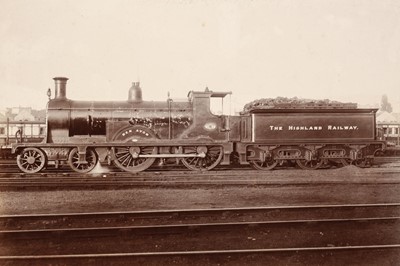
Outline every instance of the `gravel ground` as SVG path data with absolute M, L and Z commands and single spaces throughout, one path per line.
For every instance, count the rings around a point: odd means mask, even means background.
M 0 214 L 64 213 L 69 212 L 122 211 L 174 209 L 189 209 L 234 207 L 323 204 L 400 203 L 400 166 L 392 165 L 382 172 L 377 169 L 362 169 L 352 166 L 336 169 L 311 171 L 293 170 L 288 171 L 282 170 L 267 172 L 261 178 L 283 180 L 281 184 L 274 186 L 252 185 L 250 180 L 247 186 L 203 186 L 189 185 L 176 187 L 170 186 L 109 190 L 79 190 L 4 192 L 0 192 Z M 288 253 L 281 257 L 271 254 L 258 254 L 219 256 L 200 256 L 196 258 L 180 257 L 158 257 L 151 261 L 138 257 L 132 258 L 104 260 L 98 261 L 89 259 L 88 263 L 76 262 L 82 265 L 167 265 L 218 265 L 222 264 L 243 265 L 304 265 L 396 265 L 399 257 L 397 253 L 376 250 L 359 253 L 349 251 L 329 252 L 325 254 L 305 252 Z M 244 234 L 241 238 L 233 240 L 223 239 L 229 243 L 241 243 L 245 246 L 249 239 L 248 234 Z M 44 265 L 44 261 L 27 261 L 25 265 Z M 175 243 L 179 244 L 181 236 L 177 235 L 177 239 L 168 241 L 168 245 Z M 290 183 L 301 180 L 306 180 L 305 184 L 297 185 Z M 52 250 L 58 248 L 57 244 L 50 242 Z M 384 236 L 372 228 L 368 228 L 379 236 Z M 244 177 L 249 179 L 249 174 L 244 172 Z M 267 244 L 273 239 L 268 235 Z M 58 263 L 65 266 L 71 262 Z M 50 261 L 47 265 L 56 265 Z M 337 182 L 330 184 L 327 180 Z M 305 240 L 300 235 L 299 240 Z M 367 232 L 361 228 L 362 233 Z
M 137 188 L 122 190 L 106 190 L 52 191 L 0 192 L 0 214 L 49 213 L 78 212 L 111 211 L 151 210 L 172 209 L 186 209 L 235 207 L 318 204 L 339 204 L 400 202 L 400 183 L 380 183 L 378 175 L 375 182 L 368 184 L 361 184 L 347 183 L 345 180 L 339 184 L 301 185 L 285 185 L 273 187 L 268 187 L 256 185 L 220 187 L 204 187 L 189 186 L 176 188 L 172 187 L 158 188 Z M 331 178 L 336 179 L 344 174 L 352 181 L 362 179 L 360 173 L 368 173 L 369 169 L 360 169 L 350 166 L 342 169 L 319 171 L 309 171 L 311 179 L 315 174 L 315 181 L 322 174 L 324 180 Z M 296 180 L 296 176 L 291 170 L 285 180 L 291 179 Z M 390 179 L 397 179 L 397 174 L 394 178 L 392 172 Z M 280 176 L 284 170 L 278 172 Z M 400 170 L 398 167 L 392 170 Z M 400 181 L 400 174 L 397 180 Z

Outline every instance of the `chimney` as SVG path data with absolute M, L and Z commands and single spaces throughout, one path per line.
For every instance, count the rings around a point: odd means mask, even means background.
M 130 86 L 128 97 L 128 101 L 133 102 L 142 102 L 142 91 L 140 87 L 140 83 L 138 82 L 133 82 L 131 88 Z
M 56 77 L 54 78 L 53 78 L 55 82 L 55 98 L 53 99 L 66 99 L 66 85 L 68 78 L 62 77 Z

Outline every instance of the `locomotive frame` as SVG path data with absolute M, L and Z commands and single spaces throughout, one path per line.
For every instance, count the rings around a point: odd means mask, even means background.
M 322 108 L 306 109 L 253 109 L 247 114 L 237 116 L 213 114 L 210 110 L 210 98 L 224 98 L 232 92 L 194 91 L 189 92 L 187 102 L 175 102 L 169 98 L 164 102 L 151 102 L 142 100 L 142 92 L 138 82 L 132 83 L 127 101 L 113 102 L 95 102 L 73 101 L 66 98 L 67 78 L 57 77 L 55 81 L 55 98 L 49 100 L 47 108 L 47 132 L 45 140 L 41 143 L 16 143 L 12 145 L 12 152 L 18 154 L 17 163 L 22 172 L 35 173 L 52 164 L 56 167 L 67 162 L 75 172 L 85 173 L 91 171 L 98 162 L 109 164 L 113 163 L 123 171 L 136 172 L 145 170 L 157 160 L 173 160 L 176 164 L 183 163 L 188 169 L 202 171 L 210 170 L 219 165 L 230 165 L 233 159 L 240 164 L 251 165 L 258 170 L 270 170 L 279 165 L 289 162 L 296 162 L 302 169 L 316 169 L 334 164 L 365 166 L 371 164 L 375 154 L 384 149 L 384 142 L 376 140 L 375 109 Z M 344 120 L 343 132 L 334 130 L 328 132 L 326 121 L 342 125 Z M 342 126 L 336 125 L 341 130 Z

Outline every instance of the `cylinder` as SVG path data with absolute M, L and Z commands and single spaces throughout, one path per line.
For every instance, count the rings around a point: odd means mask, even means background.
M 53 78 L 55 82 L 55 99 L 66 99 L 66 85 L 68 78 L 62 77 L 57 77 Z

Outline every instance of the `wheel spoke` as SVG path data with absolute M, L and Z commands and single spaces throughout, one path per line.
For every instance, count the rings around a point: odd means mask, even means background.
M 115 156 L 116 155 L 125 154 L 129 153 L 129 151 L 125 150 L 123 151 L 116 152 Z
M 125 159 L 125 158 L 130 156 L 130 153 L 129 152 L 126 152 L 122 153 L 118 153 L 120 154 L 124 154 L 120 156 L 118 156 L 118 158 L 119 160 L 124 159 Z
M 192 164 L 193 164 L 193 162 L 198 158 L 194 157 L 193 158 L 189 158 L 190 161 L 187 163 Z
M 127 166 L 126 162 L 131 158 L 131 155 L 129 154 L 126 156 L 125 157 L 121 162 L 121 159 L 119 160 L 123 166 Z

